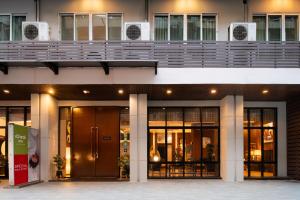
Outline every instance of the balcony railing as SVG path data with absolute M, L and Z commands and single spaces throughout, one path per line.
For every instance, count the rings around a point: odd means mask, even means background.
M 211 67 L 224 68 L 228 67 L 235 68 L 296 68 L 300 67 L 300 42 L 221 42 L 223 41 L 211 42 L 183 41 L 166 42 L 150 41 L 54 41 L 48 42 L 0 42 L 0 63 L 19 62 L 37 62 L 60 61 L 147 61 L 149 60 L 158 62 L 158 67 Z

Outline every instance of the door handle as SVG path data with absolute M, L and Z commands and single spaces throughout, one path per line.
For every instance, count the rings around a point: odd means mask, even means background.
M 94 150 L 93 145 L 94 147 L 93 142 L 93 131 L 94 127 L 91 127 L 90 130 L 90 141 L 91 149 L 91 153 L 93 160 L 95 158 L 94 154 Z
M 96 131 L 96 147 L 95 156 L 97 160 L 99 157 L 99 128 L 97 127 L 95 127 Z

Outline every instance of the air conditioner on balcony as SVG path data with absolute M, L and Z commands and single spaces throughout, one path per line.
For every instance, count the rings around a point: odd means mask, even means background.
M 25 41 L 48 41 L 49 39 L 49 28 L 48 23 L 44 22 L 23 22 L 22 25 L 22 40 Z
M 134 40 L 132 41 L 141 40 L 150 40 L 150 24 L 147 22 L 126 22 L 124 28 L 125 26 L 125 34 L 124 39 L 127 40 Z
M 256 23 L 231 23 L 229 30 L 230 41 L 256 41 Z

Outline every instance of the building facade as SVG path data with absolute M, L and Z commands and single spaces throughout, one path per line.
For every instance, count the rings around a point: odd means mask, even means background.
M 128 179 L 133 182 L 151 179 L 191 178 L 221 178 L 226 181 L 241 181 L 248 179 L 300 178 L 300 120 L 299 96 L 300 92 L 300 51 L 299 34 L 300 0 L 152 0 L 51 0 L 11 0 L 0 3 L 0 145 L 1 149 L 0 178 L 8 178 L 8 123 L 14 123 L 39 129 L 41 136 L 41 179 L 47 181 L 55 178 L 55 168 L 52 157 L 58 154 L 65 159 L 64 176 L 75 180 L 97 178 Z M 25 34 L 41 34 L 42 30 L 25 30 L 22 22 L 48 22 L 49 28 L 49 38 L 45 41 L 23 39 Z M 247 41 L 251 29 L 238 31 L 244 41 L 230 41 L 231 23 L 248 23 L 255 22 L 256 41 Z M 128 24 L 136 25 L 130 33 Z M 148 40 L 139 40 L 139 35 L 144 35 Z M 146 28 L 138 28 L 146 23 Z

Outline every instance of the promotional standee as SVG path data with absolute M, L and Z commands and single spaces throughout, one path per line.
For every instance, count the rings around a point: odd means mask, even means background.
M 29 127 L 21 126 L 13 124 L 9 124 L 8 128 L 9 150 L 9 186 L 17 186 L 29 184 L 41 181 L 40 180 L 40 142 L 39 134 L 38 130 Z

